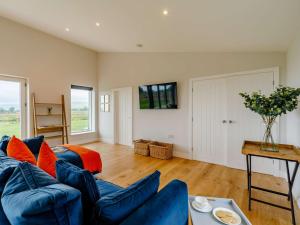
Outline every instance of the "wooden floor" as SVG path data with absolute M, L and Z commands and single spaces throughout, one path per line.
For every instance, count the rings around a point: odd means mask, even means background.
M 291 224 L 291 219 L 290 212 L 259 203 L 253 202 L 252 212 L 247 211 L 248 198 L 246 178 L 246 172 L 241 170 L 233 169 L 222 166 L 196 161 L 179 158 L 174 158 L 171 160 L 162 160 L 136 155 L 133 152 L 129 147 L 99 143 L 92 143 L 85 146 L 96 150 L 101 153 L 103 165 L 103 172 L 99 177 L 125 187 L 131 184 L 155 170 L 161 170 L 161 184 L 160 188 L 164 186 L 173 179 L 180 179 L 188 184 L 189 194 L 194 195 L 214 196 L 218 197 L 233 198 L 247 216 L 253 225 L 286 225 Z M 271 176 L 259 174 L 253 174 L 253 185 L 262 185 L 265 187 L 280 191 L 287 191 L 287 185 L 283 179 L 275 178 Z M 286 198 L 282 197 L 278 197 L 267 193 L 263 193 L 253 190 L 253 196 L 288 206 Z M 298 224 L 300 224 L 300 210 L 297 209 L 296 216 Z

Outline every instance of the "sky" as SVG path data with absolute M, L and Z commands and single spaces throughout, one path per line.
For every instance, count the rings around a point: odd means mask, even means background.
M 0 107 L 7 109 L 11 107 L 16 107 L 14 108 L 19 109 L 19 104 L 20 106 L 19 99 L 20 87 L 20 83 L 16 82 L 6 81 L 0 80 Z

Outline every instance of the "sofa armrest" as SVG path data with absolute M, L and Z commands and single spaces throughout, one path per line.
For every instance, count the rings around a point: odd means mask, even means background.
M 82 217 L 81 194 L 78 190 L 63 184 L 52 184 L 52 185 L 24 191 L 17 193 L 2 196 L 1 201 L 4 211 L 11 224 L 16 224 L 20 225 L 31 224 L 56 225 L 63 225 L 67 224 L 78 225 L 82 224 Z
M 188 195 L 187 186 L 184 182 L 177 180 L 173 180 L 154 196 L 122 222 L 120 225 L 141 225 L 139 224 L 148 225 L 170 225 L 168 224 L 177 225 L 188 225 Z

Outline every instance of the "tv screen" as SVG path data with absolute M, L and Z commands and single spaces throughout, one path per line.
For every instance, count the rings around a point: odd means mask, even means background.
M 145 85 L 139 86 L 139 95 L 140 109 L 177 109 L 177 85 L 176 81 L 171 83 L 163 83 L 159 84 Z

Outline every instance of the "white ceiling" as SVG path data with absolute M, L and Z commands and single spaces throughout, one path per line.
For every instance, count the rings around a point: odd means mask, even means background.
M 64 39 L 101 52 L 207 52 L 262 51 L 286 51 L 296 32 L 299 28 L 300 16 L 300 0 L 1 0 L 0 5 L 0 15 L 13 20 Z M 161 11 L 168 8 L 169 14 L 165 17 Z M 143 44 L 143 48 L 138 48 L 136 44 Z M 95 26 L 95 22 L 100 22 L 100 27 Z M 64 31 L 66 27 L 70 28 L 69 32 Z

